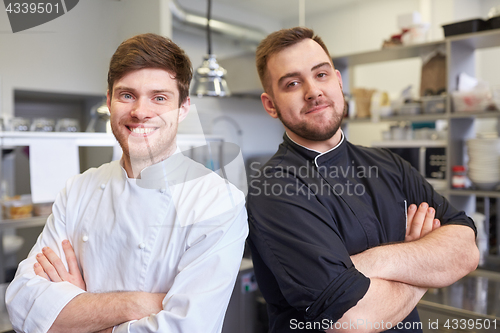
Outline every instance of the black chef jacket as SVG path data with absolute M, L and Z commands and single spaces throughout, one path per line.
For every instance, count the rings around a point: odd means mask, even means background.
M 475 230 L 474 223 L 466 214 L 455 209 L 406 161 L 387 150 L 354 145 L 343 139 L 334 149 L 322 154 L 294 143 L 285 133 L 284 140 L 277 152 L 249 182 L 248 208 L 250 229 L 249 242 L 258 284 L 268 305 L 271 332 L 319 332 L 324 330 L 329 323 L 334 323 L 363 297 L 368 289 L 370 280 L 353 267 L 350 256 L 385 243 L 404 241 L 406 228 L 406 213 L 408 205 L 426 202 L 436 209 L 436 216 L 442 225 L 451 224 L 467 225 Z M 422 332 L 411 324 L 420 320 L 415 308 L 402 324 L 403 329 L 392 328 L 391 332 Z

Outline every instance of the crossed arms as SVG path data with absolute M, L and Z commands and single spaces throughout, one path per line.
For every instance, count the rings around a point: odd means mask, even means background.
M 163 310 L 162 302 L 166 294 L 162 293 L 132 292 L 116 292 L 112 293 L 83 293 L 77 296 L 65 306 L 56 319 L 49 331 L 54 333 L 61 332 L 112 332 L 113 327 L 122 323 L 133 320 L 138 320 L 151 314 L 156 314 Z M 66 281 L 86 291 L 86 286 L 79 269 L 74 251 L 68 240 L 63 240 L 62 245 L 68 266 L 68 271 L 62 261 L 51 248 L 45 247 L 36 257 L 37 261 L 34 265 L 34 270 L 37 275 L 51 281 L 56 282 Z
M 344 314 L 338 323 L 346 323 L 355 322 L 360 319 L 372 322 L 390 322 L 393 327 L 410 313 L 429 287 L 442 287 L 453 283 L 476 268 L 479 260 L 479 253 L 475 243 L 475 235 L 473 230 L 467 226 L 453 225 L 439 226 L 439 221 L 434 219 L 435 210 L 424 203 L 417 208 L 414 204 L 410 206 L 408 212 L 408 226 L 405 242 L 375 247 L 350 257 L 356 268 L 371 280 L 369 289 L 363 298 L 353 307 Z M 361 327 L 357 332 L 374 332 L 386 330 L 387 326 L 378 330 Z M 342 332 L 347 330 L 331 328 L 328 332 Z

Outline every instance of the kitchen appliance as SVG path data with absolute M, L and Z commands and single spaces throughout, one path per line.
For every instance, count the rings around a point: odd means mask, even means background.
M 92 107 L 90 113 L 91 119 L 86 129 L 86 132 L 100 132 L 111 133 L 110 116 L 110 112 L 108 108 L 105 100 L 97 104 Z
M 257 332 L 255 324 L 257 319 L 257 304 L 256 297 L 258 288 L 253 268 L 252 260 L 247 258 L 243 258 L 240 267 L 236 282 L 226 313 L 223 326 L 222 333 L 253 333 Z
M 446 172 L 447 168 L 446 157 L 446 147 L 428 147 L 424 146 L 416 147 L 413 141 L 410 140 L 404 141 L 403 140 L 397 144 L 391 143 L 390 147 L 385 147 L 394 153 L 397 154 L 407 161 L 424 176 L 429 183 L 437 190 L 446 188 Z M 371 144 L 374 146 L 384 147 L 384 142 Z

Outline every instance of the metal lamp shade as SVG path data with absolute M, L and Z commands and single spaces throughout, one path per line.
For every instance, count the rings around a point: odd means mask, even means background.
M 223 97 L 227 97 L 231 95 L 226 82 L 225 77 L 227 71 L 218 64 L 215 55 L 211 54 L 212 55 L 206 55 L 202 64 L 195 72 L 191 89 L 191 95 L 200 97 L 202 96 Z

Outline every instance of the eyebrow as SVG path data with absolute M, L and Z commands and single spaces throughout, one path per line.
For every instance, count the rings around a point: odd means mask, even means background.
M 282 81 L 290 77 L 295 77 L 300 75 L 300 73 L 298 72 L 293 72 L 283 75 L 278 81 L 278 85 L 280 85 Z M 323 62 L 316 65 L 311 68 L 311 72 L 317 69 L 325 66 L 332 67 L 331 63 L 329 62 Z
M 119 86 L 114 89 L 116 91 L 128 91 L 135 92 L 136 90 L 136 89 L 129 87 L 123 86 Z M 173 94 L 171 95 L 175 94 L 173 91 L 165 89 L 164 90 L 160 89 L 161 90 L 152 90 L 151 92 L 154 94 L 162 93 Z

